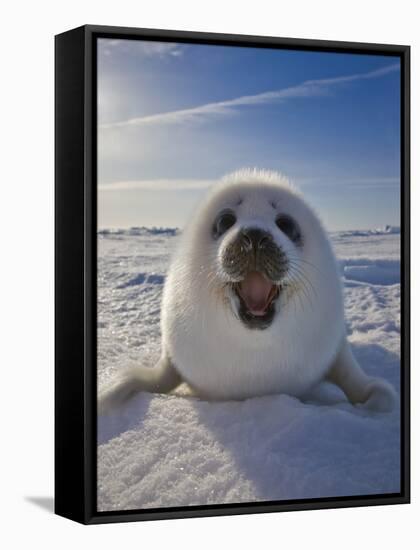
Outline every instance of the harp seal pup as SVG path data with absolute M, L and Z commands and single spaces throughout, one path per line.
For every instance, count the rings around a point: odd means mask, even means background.
M 323 379 L 328 379 L 340 387 L 352 403 L 363 403 L 367 408 L 378 411 L 390 411 L 394 406 L 397 394 L 385 380 L 369 377 L 355 360 L 346 336 L 341 281 L 336 261 L 328 237 L 318 218 L 299 192 L 279 173 L 255 170 L 240 170 L 227 176 L 212 189 L 183 232 L 164 286 L 161 314 L 162 354 L 158 364 L 153 368 L 139 366 L 122 374 L 99 395 L 99 412 L 105 412 L 138 391 L 168 393 L 185 380 L 199 397 L 212 400 L 237 400 L 281 392 L 301 398 Z

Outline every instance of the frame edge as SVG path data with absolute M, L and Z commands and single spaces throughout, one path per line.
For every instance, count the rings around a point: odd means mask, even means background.
M 84 127 L 85 90 L 84 57 L 85 52 L 84 37 L 85 29 L 81 27 L 55 36 L 55 428 L 55 498 L 54 513 L 85 524 L 85 473 L 84 458 L 86 449 L 84 440 L 85 424 L 84 376 L 85 370 L 84 350 L 85 342 L 84 297 L 84 202 L 84 164 L 85 160 Z

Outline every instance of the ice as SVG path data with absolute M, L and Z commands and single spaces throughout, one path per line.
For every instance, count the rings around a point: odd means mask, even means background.
M 139 394 L 118 410 L 98 419 L 98 510 L 123 510 L 145 508 L 391 493 L 400 490 L 400 410 L 387 414 L 374 413 L 349 405 L 339 388 L 323 382 L 304 403 L 287 395 L 259 397 L 240 402 L 206 402 L 190 396 L 186 388 L 171 396 Z M 152 366 L 160 354 L 160 303 L 163 285 L 171 253 L 177 242 L 179 231 L 171 228 L 133 228 L 129 230 L 102 230 L 98 235 L 98 385 L 102 387 L 118 370 L 139 363 Z M 400 229 L 388 226 L 382 230 L 362 230 L 332 233 L 331 238 L 343 276 L 347 329 L 354 352 L 360 363 L 369 374 L 386 378 L 399 392 L 400 382 Z

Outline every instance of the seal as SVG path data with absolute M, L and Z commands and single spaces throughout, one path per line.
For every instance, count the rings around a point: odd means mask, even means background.
M 120 376 L 99 397 L 99 411 L 104 412 L 138 391 L 169 392 L 185 381 L 199 397 L 214 400 L 237 400 L 269 394 L 282 393 L 301 398 L 323 379 L 328 379 L 340 387 L 352 403 L 364 403 L 367 408 L 379 411 L 391 411 L 396 401 L 395 391 L 386 381 L 366 375 L 355 359 L 346 336 L 341 278 L 329 239 L 319 219 L 300 193 L 280 173 L 246 169 L 228 175 L 212 189 L 183 232 L 165 282 L 161 312 L 162 356 L 155 368 L 139 367 Z

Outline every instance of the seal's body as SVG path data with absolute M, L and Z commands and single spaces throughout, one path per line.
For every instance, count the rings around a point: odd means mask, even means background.
M 183 232 L 165 283 L 161 315 L 162 357 L 156 369 L 140 368 L 117 381 L 101 398 L 100 405 L 102 409 L 138 390 L 169 391 L 186 380 L 199 396 L 209 399 L 241 399 L 273 393 L 284 393 L 298 397 L 304 396 L 312 387 L 324 378 L 329 378 L 341 387 L 352 402 L 367 402 L 368 406 L 380 410 L 391 410 L 395 398 L 393 390 L 386 382 L 368 377 L 355 361 L 346 338 L 341 284 L 336 262 L 327 236 L 318 218 L 297 191 L 282 177 L 276 173 L 244 170 L 228 176 L 212 191 Z

